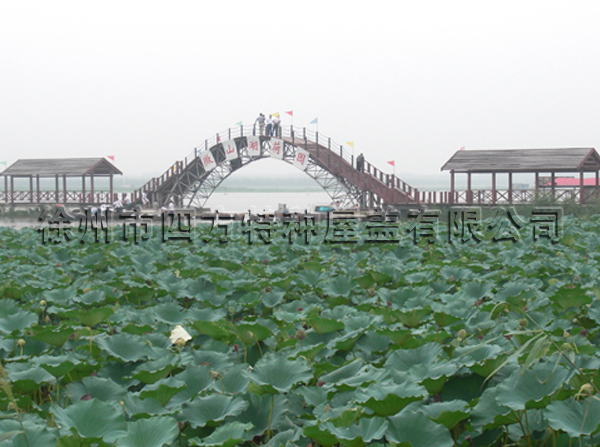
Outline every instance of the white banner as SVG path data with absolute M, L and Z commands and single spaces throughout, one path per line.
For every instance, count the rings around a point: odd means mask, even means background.
M 284 155 L 284 141 L 280 139 L 271 138 L 270 143 L 271 141 L 271 147 L 270 156 L 277 159 L 282 160 Z
M 204 167 L 205 171 L 210 171 L 214 169 L 217 165 L 213 156 L 213 155 L 210 150 L 204 150 L 206 151 L 202 151 L 199 155 L 200 160 Z
M 298 148 L 297 147 L 297 151 L 293 161 L 293 165 L 302 170 L 306 170 L 308 166 L 309 154 L 308 152 L 302 149 Z
M 232 160 L 238 158 L 238 154 L 237 147 L 235 141 L 236 140 L 231 139 L 229 140 L 223 141 L 223 146 L 227 160 Z
M 247 139 L 248 151 L 248 155 L 251 157 L 260 157 L 261 153 L 261 148 L 260 137 L 258 136 L 248 136 Z

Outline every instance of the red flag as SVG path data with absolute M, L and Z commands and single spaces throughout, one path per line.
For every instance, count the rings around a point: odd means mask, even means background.
M 388 161 L 387 163 L 393 166 L 395 166 L 395 161 Z
M 465 149 L 464 145 L 463 147 L 460 148 L 460 151 L 464 151 Z
M 293 111 L 286 111 L 285 113 L 291 115 L 289 116 L 293 116 Z
M 113 161 L 115 160 L 115 156 L 113 155 L 106 157 Z

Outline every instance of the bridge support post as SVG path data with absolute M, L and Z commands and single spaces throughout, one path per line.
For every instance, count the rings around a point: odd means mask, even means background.
M 454 204 L 455 189 L 455 174 L 454 170 L 451 170 L 450 173 L 451 174 L 450 179 L 450 193 L 449 202 L 450 204 Z

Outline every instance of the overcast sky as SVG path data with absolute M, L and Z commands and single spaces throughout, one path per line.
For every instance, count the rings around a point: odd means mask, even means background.
M 26 158 L 114 155 L 116 164 L 126 174 L 158 175 L 209 137 L 241 121 L 250 125 L 259 113 L 282 112 L 283 124 L 292 123 L 284 111 L 294 110 L 294 124 L 313 128 L 308 123 L 318 116 L 320 133 L 340 143 L 353 140 L 357 151 L 382 169 L 392 172 L 386 161 L 395 160 L 398 173 L 436 174 L 457 149 L 580 147 L 600 146 L 600 1 L 390 1 L 382 2 L 306 1 L 299 2 L 243 1 L 150 2 L 118 1 L 85 2 L 0 0 L 0 162 Z M 271 162 L 253 169 L 278 169 Z

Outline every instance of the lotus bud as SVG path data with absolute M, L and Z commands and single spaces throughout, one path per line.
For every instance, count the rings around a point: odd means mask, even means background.
M 563 338 L 566 339 L 572 335 L 567 331 L 564 331 L 563 334 Z
M 44 319 L 45 324 L 46 323 L 50 323 L 51 321 L 50 317 L 47 314 Z
M 452 283 L 455 282 L 455 279 L 453 275 L 451 275 L 448 279 L 448 281 Z
M 369 297 L 373 297 L 375 294 L 375 289 L 372 287 L 368 289 L 368 293 Z
M 306 337 L 306 332 L 304 330 L 300 329 L 296 332 L 296 338 L 301 341 L 305 339 Z
M 331 410 L 331 408 L 329 404 L 326 404 L 323 411 L 325 413 Z
M 26 341 L 22 338 L 17 341 L 17 345 L 20 347 L 23 347 L 26 343 Z
M 566 342 L 561 345 L 561 350 L 565 352 L 571 352 L 573 350 L 571 344 Z
M 235 312 L 235 308 L 231 306 L 229 308 L 228 306 L 228 311 L 230 314 L 234 314 Z
M 217 379 L 221 378 L 221 374 L 214 370 L 211 370 L 210 373 L 213 380 L 217 380 Z
M 47 304 L 46 300 L 41 300 L 40 303 L 40 307 L 45 308 Z
M 524 328 L 528 326 L 529 322 L 526 318 L 523 318 L 519 320 L 519 326 L 522 328 Z
M 465 329 L 460 329 L 457 335 L 457 338 L 461 341 L 465 339 L 467 335 L 467 333 Z
M 594 394 L 594 387 L 589 383 L 585 383 L 587 384 L 582 385 L 578 393 L 579 395 L 584 396 L 590 396 Z

